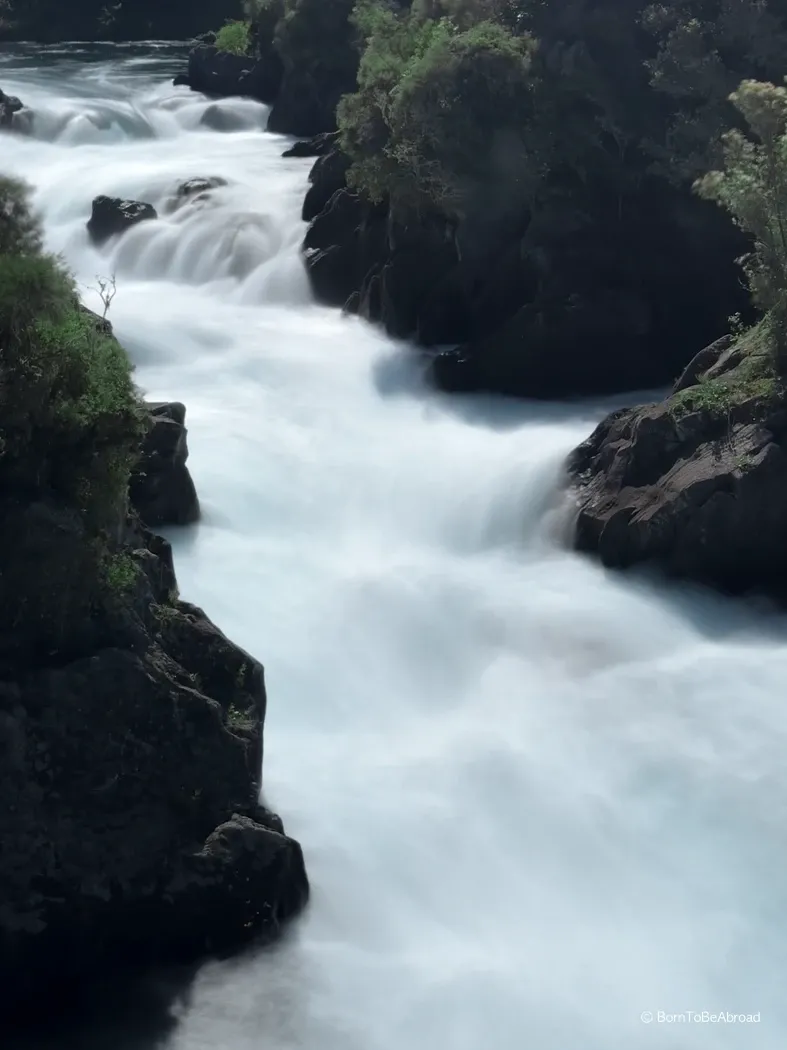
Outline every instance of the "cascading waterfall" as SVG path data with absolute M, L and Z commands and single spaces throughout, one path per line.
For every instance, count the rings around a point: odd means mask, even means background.
M 206 515 L 199 527 L 172 536 L 183 596 L 204 606 L 225 632 L 265 661 L 271 700 L 266 734 L 266 794 L 306 849 L 314 899 L 304 919 L 277 950 L 203 969 L 166 1050 L 744 1050 L 783 1050 L 786 1039 L 787 792 L 784 619 L 706 594 L 609 573 L 563 549 L 555 511 L 561 459 L 588 433 L 605 406 L 512 404 L 481 398 L 445 399 L 425 390 L 416 357 L 365 325 L 313 304 L 299 258 L 300 210 L 309 161 L 280 159 L 285 140 L 263 133 L 266 109 L 248 100 L 210 101 L 169 84 L 176 60 L 166 47 L 75 47 L 19 48 L 0 56 L 0 85 L 36 110 L 33 135 L 0 139 L 3 170 L 32 182 L 52 250 L 64 253 L 92 306 L 97 277 L 116 276 L 118 290 L 110 315 L 147 394 L 187 403 L 192 469 Z M 163 216 L 97 251 L 84 232 L 92 197 L 101 192 L 150 201 Z M 199 174 L 227 180 L 206 202 L 163 214 L 177 183 Z M 754 1023 L 659 1020 L 659 1012 L 760 1013 Z M 200 123 L 211 104 L 225 111 L 233 131 L 221 134 Z

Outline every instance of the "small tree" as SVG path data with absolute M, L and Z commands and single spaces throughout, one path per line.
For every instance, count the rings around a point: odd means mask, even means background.
M 97 287 L 90 289 L 97 292 L 103 305 L 102 320 L 106 320 L 111 305 L 117 293 L 116 278 L 114 272 L 108 279 L 97 275 Z
M 747 123 L 747 134 L 737 130 L 728 131 L 723 138 L 724 170 L 711 172 L 694 184 L 700 195 L 716 202 L 730 212 L 736 224 L 753 238 L 753 251 L 741 259 L 755 305 L 771 314 L 780 357 L 784 358 L 787 347 L 785 324 L 787 317 L 787 88 L 747 79 L 729 98 Z

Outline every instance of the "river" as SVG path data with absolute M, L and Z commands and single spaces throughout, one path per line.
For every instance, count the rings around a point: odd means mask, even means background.
M 148 396 L 186 402 L 192 471 L 205 511 L 199 526 L 172 535 L 181 592 L 266 664 L 269 693 L 265 767 L 265 796 L 305 848 L 314 896 L 305 916 L 277 949 L 202 969 L 173 1029 L 135 1041 L 137 1050 L 600 1050 L 783 1050 L 787 1042 L 787 738 L 785 621 L 765 610 L 637 576 L 615 576 L 567 550 L 560 504 L 561 461 L 603 415 L 605 405 L 515 404 L 489 398 L 444 398 L 425 389 L 416 356 L 363 323 L 313 304 L 297 252 L 303 229 L 299 214 L 310 161 L 280 158 L 288 140 L 264 133 L 266 107 L 241 99 L 219 103 L 236 130 L 218 133 L 199 124 L 209 101 L 170 84 L 183 52 L 162 45 L 96 48 L 72 46 L 0 52 L 0 86 L 36 110 L 35 135 L 0 139 L 3 172 L 24 176 L 34 187 L 50 247 L 66 257 L 92 306 L 98 277 L 117 276 L 110 317 L 137 366 L 137 381 Z M 97 193 L 134 197 L 162 206 L 178 182 L 198 174 L 226 178 L 211 207 L 189 208 L 139 228 L 100 252 L 89 244 L 84 225 Z M 89 1020 L 68 1046 L 118 1050 L 122 1033 L 96 1030 Z M 759 1016 L 758 1021 L 727 1021 L 726 1012 Z M 722 1023 L 692 1016 L 725 1011 Z

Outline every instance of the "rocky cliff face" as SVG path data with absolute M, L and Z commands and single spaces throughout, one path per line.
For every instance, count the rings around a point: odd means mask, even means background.
M 307 900 L 308 886 L 300 845 L 285 835 L 280 819 L 259 804 L 266 699 L 263 666 L 228 640 L 200 609 L 179 600 L 169 543 L 149 531 L 134 511 L 118 521 L 115 550 L 100 596 L 87 604 L 71 602 L 59 587 L 58 567 L 77 556 L 85 544 L 78 518 L 56 504 L 16 492 L 0 498 L 0 769 L 0 984 L 3 989 L 0 1022 L 25 1017 L 43 1001 L 49 1006 L 98 973 L 159 962 L 181 962 L 236 949 L 255 938 L 272 936 Z M 191 488 L 180 503 L 162 497 L 162 478 L 174 472 L 186 488 L 184 406 L 157 406 L 136 486 L 140 507 L 154 508 L 160 521 L 180 520 L 194 508 Z M 21 573 L 25 590 L 49 612 L 39 633 L 37 610 L 19 605 Z
M 622 225 L 613 215 L 596 226 L 585 239 L 573 235 L 563 243 L 551 235 L 543 245 L 529 214 L 497 207 L 491 194 L 482 214 L 457 222 L 438 214 L 415 214 L 384 202 L 373 206 L 345 185 L 349 162 L 337 148 L 315 160 L 302 215 L 310 224 L 304 240 L 305 261 L 315 294 L 322 302 L 347 309 L 383 326 L 391 335 L 441 350 L 433 357 L 432 375 L 437 385 L 450 392 L 489 391 L 514 396 L 553 398 L 609 393 L 673 382 L 697 347 L 723 330 L 730 303 L 741 305 L 742 296 L 733 261 L 737 236 L 707 204 L 661 186 L 642 187 L 640 202 Z
M 787 393 L 773 367 L 766 323 L 740 339 L 724 338 L 697 355 L 665 401 L 619 411 L 607 417 L 570 459 L 569 471 L 577 504 L 576 546 L 581 550 L 597 554 L 607 566 L 621 568 L 650 563 L 670 573 L 732 592 L 759 590 L 783 599 L 787 594 L 787 550 L 783 541 L 787 524 Z

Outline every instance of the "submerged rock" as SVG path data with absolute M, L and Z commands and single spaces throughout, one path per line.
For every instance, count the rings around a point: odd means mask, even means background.
M 147 404 L 151 419 L 151 425 L 143 446 L 142 455 L 137 471 L 132 475 L 129 492 L 132 504 L 146 525 L 152 527 L 190 524 L 199 520 L 200 512 L 198 496 L 186 463 L 188 457 L 187 432 L 185 425 L 185 406 L 179 403 L 154 403 Z
M 210 200 L 212 190 L 228 185 L 227 181 L 221 177 L 217 176 L 204 177 L 198 176 L 185 181 L 178 185 L 172 197 L 166 202 L 165 211 L 170 214 L 177 210 L 185 204 L 199 202 L 204 203 Z
M 139 201 L 108 197 L 103 195 L 93 199 L 91 217 L 88 221 L 87 228 L 92 241 L 97 245 L 101 245 L 114 236 L 121 234 L 141 222 L 158 218 L 155 208 L 151 204 Z
M 734 592 L 760 590 L 783 597 L 787 592 L 787 548 L 783 542 L 787 526 L 787 393 L 773 371 L 767 346 L 761 343 L 761 329 L 738 341 L 721 340 L 697 356 L 666 401 L 618 411 L 607 417 L 569 459 L 569 471 L 577 501 L 576 547 L 597 554 L 606 566 L 621 568 L 647 563 L 657 564 L 669 573 Z
M 228 109 L 217 104 L 213 104 L 207 108 L 200 119 L 200 125 L 214 131 L 226 133 L 242 130 L 246 127 L 246 122 L 242 117 Z

